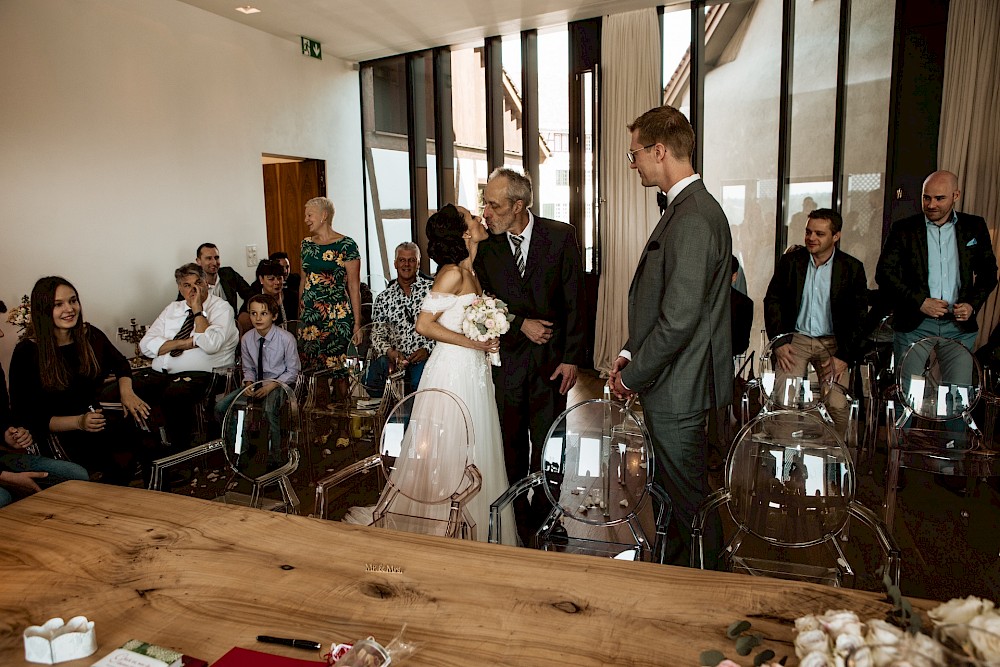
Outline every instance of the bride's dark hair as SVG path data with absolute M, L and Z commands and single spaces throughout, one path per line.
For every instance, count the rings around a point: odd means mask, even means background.
M 428 239 L 428 254 L 438 265 L 457 264 L 469 256 L 463 236 L 468 229 L 465 218 L 453 204 L 447 204 L 428 219 L 426 228 Z

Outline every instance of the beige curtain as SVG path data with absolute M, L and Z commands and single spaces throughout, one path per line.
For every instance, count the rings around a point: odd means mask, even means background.
M 939 168 L 956 172 L 962 194 L 957 205 L 959 210 L 984 217 L 990 229 L 995 254 L 1000 243 L 997 227 L 1000 222 L 1000 45 L 1000 0 L 950 0 L 938 158 Z M 1000 302 L 995 291 L 981 311 L 979 317 L 980 332 L 978 343 L 982 345 L 1000 319 Z
M 661 52 L 659 25 L 655 8 L 604 16 L 602 28 L 600 165 L 601 219 L 600 235 L 601 275 L 598 294 L 594 357 L 595 368 L 603 372 L 609 370 L 627 338 L 627 295 L 632 276 L 645 243 L 659 219 L 654 189 L 642 188 L 637 174 L 630 169 L 625 154 L 632 140 L 626 126 L 644 112 L 661 103 L 661 65 L 655 56 Z

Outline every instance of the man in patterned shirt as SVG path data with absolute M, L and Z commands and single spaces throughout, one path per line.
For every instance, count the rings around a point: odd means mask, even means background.
M 375 324 L 372 334 L 372 347 L 381 354 L 371 365 L 366 383 L 369 395 L 382 397 L 389 370 L 406 369 L 406 391 L 410 392 L 417 389 L 424 366 L 434 345 L 433 341 L 421 336 L 415 331 L 414 324 L 424 299 L 433 285 L 432 280 L 418 273 L 420 257 L 419 248 L 413 242 L 403 242 L 396 247 L 394 265 L 398 278 L 378 295 L 374 302 L 372 319 Z M 381 327 L 376 323 L 388 323 L 388 327 Z

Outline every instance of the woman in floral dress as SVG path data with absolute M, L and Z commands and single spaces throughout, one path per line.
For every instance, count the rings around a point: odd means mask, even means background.
M 301 245 L 301 254 L 303 278 L 302 307 L 299 333 L 304 367 L 335 369 L 334 376 L 345 377 L 347 372 L 340 368 L 352 336 L 360 329 L 360 321 L 354 315 L 360 312 L 360 253 L 354 240 L 333 230 L 334 205 L 327 197 L 318 197 L 308 201 L 305 206 L 305 222 L 312 236 L 305 238 Z

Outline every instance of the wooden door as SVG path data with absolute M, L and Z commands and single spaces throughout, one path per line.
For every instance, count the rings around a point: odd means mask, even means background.
M 279 251 L 288 253 L 292 272 L 301 273 L 300 243 L 309 234 L 304 221 L 303 207 L 308 200 L 326 194 L 325 177 L 325 163 L 319 160 L 303 159 L 305 160 L 263 164 L 263 176 L 268 249 L 268 254 Z

